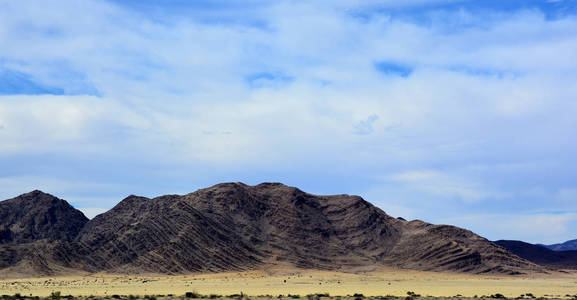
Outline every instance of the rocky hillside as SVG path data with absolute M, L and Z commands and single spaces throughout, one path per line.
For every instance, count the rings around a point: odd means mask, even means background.
M 163 273 L 212 272 L 266 268 L 276 266 L 349 271 L 374 269 L 380 265 L 422 270 L 512 274 L 545 271 L 542 267 L 521 258 L 470 231 L 448 225 L 434 225 L 419 221 L 407 221 L 390 217 L 383 211 L 357 196 L 342 195 L 324 196 L 312 195 L 295 188 L 276 183 L 266 183 L 251 187 L 241 183 L 224 183 L 186 195 L 169 195 L 152 199 L 134 196 L 127 197 L 111 210 L 87 222 L 82 214 L 60 200 L 54 202 L 46 201 L 55 197 L 39 192 L 35 192 L 2 202 L 2 218 L 10 229 L 10 242 L 0 249 L 0 268 L 23 266 L 37 273 L 56 272 L 61 269 L 78 269 L 90 272 L 103 271 L 130 273 L 154 272 Z M 25 222 L 15 227 L 17 220 L 25 219 L 19 207 L 27 202 L 36 203 L 35 218 L 52 220 L 48 222 Z M 54 212 L 53 206 L 71 209 L 66 215 Z M 58 240 L 47 245 L 31 241 Z M 32 232 L 29 234 L 16 234 L 16 232 Z

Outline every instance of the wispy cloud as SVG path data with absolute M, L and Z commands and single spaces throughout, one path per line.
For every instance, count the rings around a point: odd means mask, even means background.
M 469 202 L 476 202 L 488 197 L 496 197 L 497 195 L 490 193 L 488 188 L 473 182 L 468 182 L 464 179 L 460 177 L 447 175 L 439 171 L 429 170 L 419 170 L 415 171 L 409 171 L 394 175 L 390 178 L 393 180 L 406 185 L 411 188 L 423 191 L 438 196 L 446 198 L 457 198 L 462 201 Z

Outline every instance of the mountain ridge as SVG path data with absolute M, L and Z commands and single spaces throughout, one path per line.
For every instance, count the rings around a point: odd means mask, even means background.
M 577 250 L 577 239 L 573 239 L 575 240 L 571 240 L 561 243 L 554 244 L 548 245 L 541 245 L 555 251 L 562 251 L 573 250 Z
M 567 269 L 577 269 L 577 250 L 558 251 L 554 251 L 543 245 L 536 245 L 520 241 L 506 240 L 500 240 L 494 242 L 517 255 L 532 262 L 552 268 Z
M 73 269 L 86 272 L 141 273 L 158 273 L 175 274 L 195 272 L 215 272 L 260 269 L 275 266 L 290 266 L 299 268 L 349 271 L 368 270 L 383 266 L 421 270 L 479 273 L 520 274 L 534 272 L 547 272 L 544 268 L 519 257 L 470 231 L 449 225 L 434 225 L 418 220 L 409 222 L 392 217 L 359 196 L 341 195 L 315 195 L 278 183 L 264 183 L 254 186 L 238 183 L 224 183 L 183 195 L 168 195 L 151 198 L 130 195 L 110 210 L 88 221 L 73 222 L 76 230 L 67 235 L 38 235 L 21 243 L 0 243 L 0 270 L 25 265 L 36 274 L 51 274 L 63 269 Z M 69 211 L 63 199 L 51 202 L 64 211 Z M 0 203 L 26 201 L 29 193 Z M 56 197 L 36 191 L 32 196 L 40 198 Z

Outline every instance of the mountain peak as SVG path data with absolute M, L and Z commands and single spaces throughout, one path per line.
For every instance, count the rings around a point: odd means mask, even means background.
M 88 220 L 82 212 L 74 208 L 67 202 L 52 195 L 43 192 L 39 190 L 35 190 L 11 199 L 0 202 L 0 230 L 2 234 L 0 237 L 0 244 L 11 243 L 20 243 L 31 242 L 42 239 L 54 239 L 73 240 Z
M 17 198 L 24 198 L 37 197 L 58 198 L 50 194 L 37 189 L 34 190 L 23 194 L 18 196 Z

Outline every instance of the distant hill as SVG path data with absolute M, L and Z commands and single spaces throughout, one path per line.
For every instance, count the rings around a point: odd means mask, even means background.
M 501 240 L 494 242 L 497 244 L 509 250 L 515 254 L 523 258 L 538 264 L 554 268 L 577 269 L 577 251 L 554 251 L 541 245 L 536 245 L 519 241 Z
M 169 274 L 260 269 L 287 266 L 300 268 L 349 271 L 370 270 L 382 265 L 420 270 L 481 273 L 517 274 L 546 271 L 543 267 L 526 260 L 468 230 L 446 225 L 433 225 L 418 220 L 410 222 L 392 217 L 358 196 L 341 195 L 323 196 L 308 194 L 296 188 L 276 183 L 264 183 L 253 187 L 240 183 L 223 183 L 185 195 L 168 195 L 151 199 L 130 195 L 109 211 L 89 221 L 79 212 L 62 200 L 38 191 L 0 202 L 2 227 L 6 233 L 0 245 L 0 272 L 22 272 L 34 275 L 56 274 L 63 271 L 78 270 L 85 272 L 103 271 L 121 273 L 164 273 Z
M 560 251 L 577 250 L 577 239 L 573 240 L 567 241 L 566 242 L 557 244 L 547 245 L 543 245 L 546 247 L 552 250 L 556 251 Z

